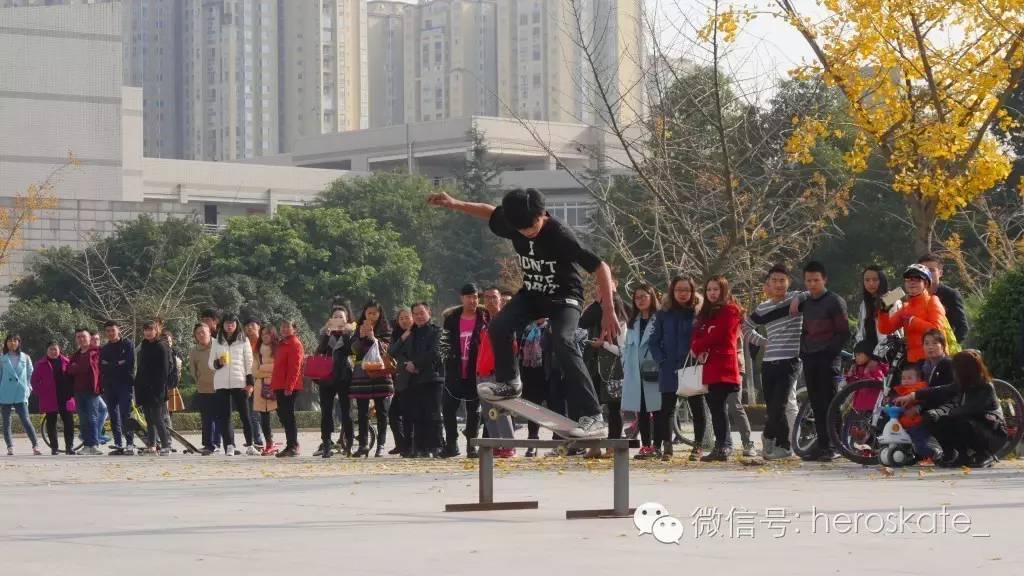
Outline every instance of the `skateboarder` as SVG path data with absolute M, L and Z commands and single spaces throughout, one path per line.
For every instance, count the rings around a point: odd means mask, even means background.
M 574 342 L 574 334 L 579 322 L 583 297 L 583 288 L 578 266 L 596 276 L 602 308 L 602 338 L 613 342 L 621 329 L 612 305 L 613 281 L 610 267 L 589 250 L 581 246 L 571 230 L 545 212 L 545 198 L 537 189 L 514 189 L 505 195 L 500 206 L 456 200 L 444 192 L 433 194 L 428 198 L 428 204 L 460 212 L 489 221 L 489 227 L 495 235 L 511 240 L 523 271 L 523 287 L 490 323 L 489 328 L 495 359 L 495 381 L 478 383 L 478 394 L 482 399 L 497 401 L 518 397 L 523 389 L 516 367 L 513 349 L 513 334 L 532 320 L 545 317 L 550 318 L 554 357 L 565 377 L 569 413 L 581 415 L 572 436 L 582 438 L 598 438 L 607 436 L 607 429 L 595 391 L 581 354 Z

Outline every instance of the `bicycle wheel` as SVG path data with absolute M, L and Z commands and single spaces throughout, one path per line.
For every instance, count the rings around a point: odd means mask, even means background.
M 688 446 L 694 447 L 696 443 L 694 439 L 694 424 L 688 400 L 684 397 L 677 397 L 677 404 L 675 412 L 675 418 L 673 424 L 674 432 L 679 441 Z M 705 419 L 705 432 L 701 448 L 709 450 L 713 448 L 714 442 L 713 434 L 710 433 L 711 414 L 706 401 L 702 403 Z
M 857 397 L 859 392 L 864 391 L 877 401 L 877 397 L 884 387 L 881 381 L 861 381 L 845 386 L 837 393 L 829 407 L 828 426 L 831 442 L 835 448 L 846 458 L 854 462 L 865 465 L 874 465 L 879 463 L 879 448 L 877 440 L 877 432 L 872 424 L 874 410 L 859 410 L 856 405 L 860 403 Z
M 790 441 L 794 454 L 802 458 L 810 457 L 816 449 L 817 441 L 817 434 L 815 426 L 815 416 L 809 401 L 805 397 L 799 404 L 799 409 L 792 428 Z
M 1008 434 L 1008 438 L 1002 449 L 997 452 L 997 456 L 1001 459 L 1015 451 L 1024 434 L 1024 398 L 1018 390 L 1010 384 L 1002 380 L 994 379 L 992 383 L 1003 414 Z

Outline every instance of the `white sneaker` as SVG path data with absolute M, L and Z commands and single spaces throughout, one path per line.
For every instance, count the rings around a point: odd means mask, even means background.
M 132 456 L 136 454 L 136 449 L 134 445 L 128 445 L 128 446 L 124 448 L 123 455 L 130 456 Z
M 259 452 L 252 446 L 248 446 L 246 449 L 246 455 L 251 456 L 255 456 L 259 454 Z
M 579 419 L 578 426 L 569 431 L 570 435 L 576 438 L 606 438 L 608 433 L 608 427 L 601 414 L 592 417 L 584 416 Z
M 87 446 L 83 447 L 80 453 L 86 455 L 94 456 L 99 455 L 104 455 L 97 447 L 93 446 Z
M 225 447 L 225 455 L 228 456 L 234 456 L 235 454 L 235 447 L 232 445 L 230 445 Z
M 776 439 L 769 439 L 765 438 L 767 439 L 763 439 L 763 447 L 761 452 L 761 456 L 766 459 L 770 459 L 769 455 L 773 453 L 775 449 L 776 443 Z
M 477 387 L 478 396 L 482 399 L 488 401 L 500 401 L 519 397 L 521 395 L 523 386 L 520 378 L 517 375 L 511 382 L 496 382 L 490 381 L 479 383 Z
M 169 456 L 171 452 L 170 448 L 163 448 L 159 450 L 159 455 L 162 456 Z
M 781 460 L 791 458 L 793 457 L 793 453 L 791 449 L 788 449 L 777 446 L 775 446 L 772 452 L 764 455 L 764 460 Z

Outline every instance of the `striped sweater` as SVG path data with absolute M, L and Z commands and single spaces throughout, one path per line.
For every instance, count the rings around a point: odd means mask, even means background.
M 774 302 L 770 300 L 763 302 L 744 320 L 742 328 L 745 341 L 751 345 L 766 347 L 763 358 L 765 362 L 793 359 L 799 357 L 803 322 L 802 315 L 790 316 L 788 310 L 792 300 L 799 292 L 789 292 L 780 302 Z M 756 330 L 760 326 L 765 326 L 767 338 Z

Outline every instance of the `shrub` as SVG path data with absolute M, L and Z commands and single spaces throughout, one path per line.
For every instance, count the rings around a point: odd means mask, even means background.
M 995 377 L 1011 380 L 1018 382 L 1024 377 L 1022 366 L 1024 360 L 1021 356 L 1024 315 L 1024 267 L 1017 267 L 1005 273 L 996 280 L 980 309 L 976 323 L 972 328 L 970 339 L 975 346 L 982 351 L 991 371 Z

